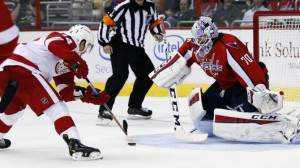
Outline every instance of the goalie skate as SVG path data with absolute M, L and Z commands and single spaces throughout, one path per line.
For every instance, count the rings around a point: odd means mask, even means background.
M 10 147 L 11 143 L 11 141 L 7 139 L 2 138 L 1 140 L 0 138 L 0 149 L 5 149 Z
M 103 159 L 103 157 L 101 154 L 100 150 L 95 148 L 89 147 L 82 144 L 81 143 L 79 140 L 75 139 L 69 139 L 67 135 L 63 135 L 63 138 L 68 145 L 69 148 L 69 152 L 73 160 L 80 161 L 85 161 L 92 160 Z

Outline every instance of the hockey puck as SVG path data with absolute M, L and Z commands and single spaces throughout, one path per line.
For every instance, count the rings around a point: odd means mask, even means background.
M 135 146 L 137 144 L 135 143 L 128 143 L 129 146 Z

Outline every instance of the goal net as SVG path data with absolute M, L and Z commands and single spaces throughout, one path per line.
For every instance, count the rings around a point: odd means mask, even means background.
M 300 108 L 300 12 L 285 12 L 279 11 L 275 12 L 271 11 L 265 12 L 257 12 L 254 16 L 254 24 L 253 28 L 254 32 L 254 57 L 260 61 L 265 63 L 269 71 L 269 82 L 271 90 L 282 91 L 285 93 L 284 106 L 286 108 Z

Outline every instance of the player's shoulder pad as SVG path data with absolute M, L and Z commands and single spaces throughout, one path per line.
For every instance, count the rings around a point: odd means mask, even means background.
M 184 42 L 183 44 L 189 46 L 190 46 L 190 48 L 194 47 L 195 45 L 195 44 L 192 38 L 187 38 Z
M 185 49 L 190 50 L 194 47 L 195 47 L 196 44 L 194 42 L 192 38 L 187 38 L 182 45 L 182 47 L 187 48 Z
M 56 32 L 52 32 L 45 38 L 48 39 L 54 37 L 62 37 L 62 33 Z
M 79 42 L 77 38 L 75 38 L 71 35 L 67 33 L 53 32 L 51 33 L 46 37 L 45 41 L 45 45 L 47 46 L 52 42 L 62 42 L 62 41 L 66 43 L 68 45 L 72 47 L 70 48 L 75 48 L 77 47 Z
M 241 46 L 240 47 L 241 43 L 240 40 L 235 36 L 230 34 L 224 34 L 222 38 L 222 40 L 225 44 L 227 48 L 235 49 L 239 49 Z
M 195 43 L 194 43 L 192 38 L 187 38 L 184 42 L 180 47 L 178 50 L 178 52 L 182 54 L 182 55 L 186 55 L 184 54 L 188 52 L 187 51 L 192 49 L 195 45 Z
M 56 40 L 60 41 L 63 40 L 64 42 L 64 38 L 62 34 L 63 33 L 55 32 L 51 32 L 48 36 L 47 35 L 45 39 L 45 43 L 47 46 L 50 42 L 54 41 L 58 41 Z

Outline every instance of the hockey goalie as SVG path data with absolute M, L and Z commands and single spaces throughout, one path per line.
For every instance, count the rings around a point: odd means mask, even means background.
M 194 24 L 191 30 L 192 38 L 187 38 L 180 48 L 176 52 L 171 54 L 170 58 L 154 70 L 149 76 L 159 87 L 169 88 L 174 84 L 179 85 L 191 72 L 191 67 L 194 63 L 200 66 L 207 75 L 215 79 L 215 81 L 203 94 L 201 88 L 195 88 L 190 94 L 188 98 L 188 103 L 190 111 L 190 115 L 194 126 L 200 132 L 230 140 L 253 142 L 278 143 L 295 143 L 300 141 L 300 126 L 299 121 L 300 117 L 300 113 L 298 109 L 287 112 L 282 112 L 284 93 L 280 92 L 270 91 L 268 81 L 268 72 L 266 67 L 263 63 L 253 59 L 246 46 L 236 37 L 232 35 L 223 33 L 219 33 L 216 26 L 211 18 L 201 16 Z

